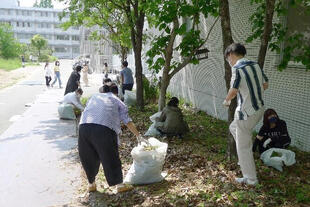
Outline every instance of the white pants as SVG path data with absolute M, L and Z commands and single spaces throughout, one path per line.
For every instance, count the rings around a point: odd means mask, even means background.
M 252 180 L 256 180 L 257 179 L 256 170 L 252 149 L 252 131 L 253 129 L 261 119 L 263 115 L 264 111 L 264 108 L 262 108 L 254 114 L 247 118 L 247 120 L 237 120 L 236 117 L 232 123 L 231 123 L 230 127 L 230 131 L 234 138 L 236 143 L 236 146 L 238 157 L 239 162 L 243 176 L 244 177 Z

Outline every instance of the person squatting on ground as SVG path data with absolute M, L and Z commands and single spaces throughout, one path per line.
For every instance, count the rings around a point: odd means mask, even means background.
M 285 121 L 280 119 L 274 109 L 267 109 L 264 114 L 263 122 L 263 126 L 260 129 L 258 135 L 257 135 L 252 148 L 253 152 L 255 152 L 258 145 L 258 147 L 259 153 L 263 153 L 265 151 L 270 148 L 280 148 L 284 149 L 288 147 L 291 143 L 291 139 L 290 139 Z
M 61 102 L 61 103 L 66 104 L 70 104 L 74 107 L 73 108 L 75 107 L 81 110 L 82 111 L 84 110 L 84 106 L 82 105 L 80 100 L 83 93 L 83 91 L 80 87 L 73 92 L 69 92 L 71 93 L 66 94 Z
M 123 181 L 122 168 L 118 150 L 118 137 L 121 132 L 121 122 L 124 123 L 135 136 L 140 137 L 140 135 L 134 124 L 128 114 L 128 107 L 117 97 L 118 89 L 116 85 L 112 84 L 109 92 L 94 94 L 89 100 L 80 120 L 79 133 L 78 147 L 80 159 L 84 170 L 85 170 L 89 184 L 88 190 L 91 192 L 96 190 L 95 178 L 98 172 L 100 163 L 102 164 L 105 176 L 109 186 L 117 186 L 117 191 L 121 192 L 129 190 L 128 186 L 122 184 Z
M 54 70 L 54 74 L 55 74 L 53 83 L 51 84 L 52 88 L 58 79 L 59 88 L 62 88 L 62 84 L 60 76 L 60 62 L 58 61 L 55 62 Z
M 49 61 L 48 63 L 47 61 L 44 67 L 45 73 L 46 86 L 48 87 L 50 86 L 50 82 L 52 78 L 51 79 L 52 73 L 52 71 L 49 65 Z
M 68 80 L 65 91 L 64 95 L 66 95 L 68 93 L 73 92 L 80 87 L 80 73 L 82 69 L 82 66 L 78 65 L 79 66 L 76 66 L 74 70 L 71 74 Z
M 83 81 L 85 85 L 85 87 L 86 87 L 90 86 L 88 84 L 89 81 L 88 80 L 88 73 L 89 69 L 88 62 L 85 62 L 83 66 L 82 73 L 83 71 Z
M 264 111 L 263 93 L 268 87 L 268 79 L 258 64 L 245 58 L 246 50 L 242 44 L 237 43 L 233 43 L 226 48 L 225 53 L 225 58 L 231 66 L 232 74 L 230 88 L 223 104 L 228 107 L 234 97 L 238 95 L 238 104 L 235 113 L 233 122 L 229 126 L 231 133 L 235 139 L 239 163 L 240 165 L 243 177 L 234 179 L 239 183 L 245 183 L 249 185 L 256 185 L 258 182 L 254 160 L 252 149 L 252 130 L 262 118 Z
M 132 72 L 130 68 L 128 68 L 128 63 L 127 61 L 123 61 L 122 64 L 123 69 L 122 70 L 120 73 L 121 75 L 121 80 L 122 92 L 124 96 L 125 94 L 125 90 L 127 90 L 132 91 L 132 90 L 134 83 L 133 76 Z
M 163 110 L 160 117 L 156 118 L 156 122 L 155 126 L 159 132 L 160 131 L 162 135 L 173 136 L 177 136 L 181 138 L 183 135 L 189 131 L 189 128 L 187 124 L 183 119 L 183 115 L 181 110 L 178 106 L 179 102 L 178 98 L 174 97 L 172 97 L 165 108 Z

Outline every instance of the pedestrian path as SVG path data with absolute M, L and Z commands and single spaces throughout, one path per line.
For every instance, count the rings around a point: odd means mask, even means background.
M 76 206 L 71 204 L 78 196 L 78 191 L 81 184 L 81 169 L 77 149 L 77 138 L 75 128 L 75 121 L 71 120 L 59 120 L 57 110 L 59 102 L 63 97 L 64 89 L 52 88 L 45 90 L 42 94 L 38 95 L 34 103 L 21 115 L 16 118 L 14 123 L 0 136 L 0 206 L 11 207 L 31 207 L 70 206 Z M 93 74 L 89 76 L 91 87 L 83 87 L 84 92 L 83 96 L 89 96 L 98 92 L 99 88 L 102 84 L 103 74 Z M 112 74 L 111 78 L 116 78 Z
M 76 149 L 77 143 L 77 139 L 75 133 L 74 121 L 69 121 L 59 120 L 57 112 L 58 101 L 63 95 L 63 90 L 55 89 L 46 91 L 38 97 L 34 104 L 0 136 L 0 206 L 13 207 L 30 207 L 36 207 L 53 206 L 69 204 L 76 196 L 77 190 L 80 185 L 80 176 L 81 170 L 78 162 L 78 158 Z

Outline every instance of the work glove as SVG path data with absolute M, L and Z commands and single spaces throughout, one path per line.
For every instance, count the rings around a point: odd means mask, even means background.
M 227 107 L 229 107 L 229 106 L 231 103 L 230 99 L 229 101 L 225 101 L 227 100 L 225 99 L 222 104 Z
M 269 138 L 263 143 L 263 147 L 266 148 L 268 144 L 272 141 L 271 138 Z
M 145 143 L 145 144 L 149 145 L 149 143 L 146 139 L 141 136 L 143 135 L 139 135 L 138 137 L 137 135 L 137 140 L 139 144 Z

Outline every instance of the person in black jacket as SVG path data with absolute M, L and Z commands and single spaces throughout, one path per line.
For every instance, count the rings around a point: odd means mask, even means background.
M 258 145 L 259 152 L 262 153 L 268 149 L 271 148 L 287 148 L 291 142 L 291 140 L 288 133 L 286 123 L 284 120 L 279 119 L 279 117 L 275 111 L 275 110 L 271 109 L 267 109 L 264 114 L 263 125 L 260 130 L 257 136 L 253 145 L 252 151 L 255 152 Z
M 67 93 L 73 92 L 80 87 L 80 73 L 82 68 L 79 64 L 78 66 L 76 66 L 74 71 L 71 74 L 68 80 L 65 91 L 64 95 L 69 94 Z

